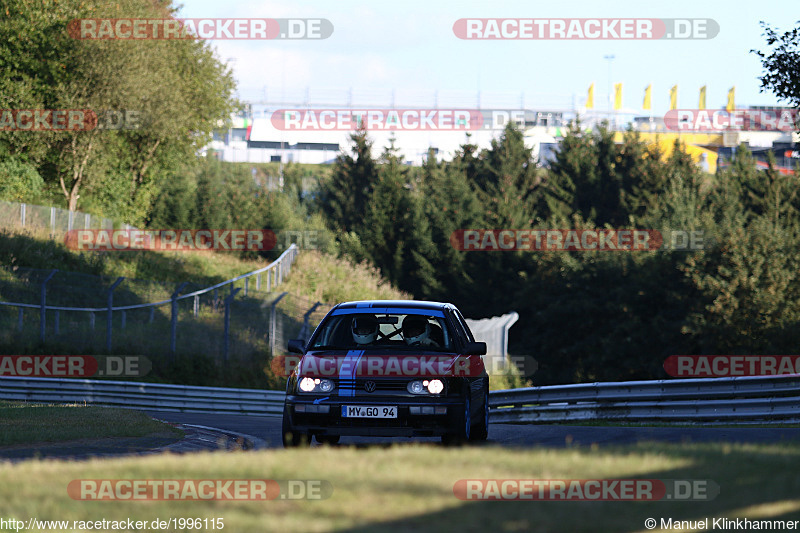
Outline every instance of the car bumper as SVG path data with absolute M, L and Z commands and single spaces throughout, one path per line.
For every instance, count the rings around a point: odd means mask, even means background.
M 294 395 L 286 397 L 285 408 L 292 426 L 295 430 L 319 435 L 360 436 L 378 436 L 382 437 L 401 436 L 409 437 L 420 436 L 441 436 L 454 431 L 456 414 L 463 411 L 463 401 L 456 398 L 427 398 L 423 401 L 408 401 L 407 399 L 394 397 L 372 398 L 335 399 L 315 402 L 313 398 L 305 398 Z M 378 407 L 397 406 L 397 418 L 355 418 L 342 416 L 342 407 L 347 405 L 370 406 Z M 420 411 L 433 409 L 446 410 L 443 414 L 414 413 L 414 408 L 420 408 Z M 311 410 L 318 410 L 327 408 L 327 412 L 309 412 L 309 405 Z

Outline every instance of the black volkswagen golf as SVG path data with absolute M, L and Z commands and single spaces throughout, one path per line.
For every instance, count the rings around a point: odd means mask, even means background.
M 486 354 L 486 344 L 475 340 L 461 313 L 452 304 L 420 301 L 363 301 L 337 304 L 322 320 L 306 345 L 300 340 L 288 341 L 289 352 L 300 354 L 288 378 L 282 430 L 284 447 L 307 445 L 313 436 L 318 442 L 336 444 L 342 436 L 439 436 L 446 443 L 486 439 L 488 434 L 488 405 L 489 379 L 481 356 Z

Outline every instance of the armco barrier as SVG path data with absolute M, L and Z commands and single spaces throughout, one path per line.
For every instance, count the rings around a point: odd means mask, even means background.
M 562 422 L 583 420 L 672 421 L 775 421 L 800 419 L 800 375 L 784 376 L 640 381 L 536 387 L 492 392 L 490 396 L 490 419 L 496 423 Z M 131 382 L 67 379 L 0 377 L 0 400 L 23 401 L 42 403 L 83 403 L 139 409 L 262 416 L 273 416 L 282 414 L 284 393 L 279 391 L 184 386 Z

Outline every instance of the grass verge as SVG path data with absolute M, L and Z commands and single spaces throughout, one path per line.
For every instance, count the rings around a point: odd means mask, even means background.
M 800 520 L 800 481 L 796 475 L 800 446 L 789 443 L 766 445 L 642 443 L 627 447 L 547 449 L 513 449 L 484 446 L 453 448 L 419 444 L 359 449 L 347 447 L 232 453 L 204 453 L 181 456 L 168 455 L 89 461 L 79 463 L 40 461 L 0 465 L 0 496 L 4 517 L 70 520 L 153 520 L 185 517 L 223 519 L 225 531 L 479 531 L 612 532 L 645 531 L 645 519 L 703 520 L 721 517 L 782 520 Z M 711 480 L 721 488 L 718 496 L 711 501 L 600 502 L 521 502 L 461 501 L 454 496 L 453 485 L 460 479 L 617 479 L 622 478 Z M 326 500 L 218 501 L 74 501 L 67 495 L 66 486 L 75 479 L 286 479 L 327 480 L 333 485 L 333 496 Z
M 156 434 L 171 433 L 177 438 L 183 436 L 181 431 L 169 425 L 152 419 L 143 413 L 126 409 L 68 405 L 58 406 L 12 402 L 0 402 L 0 446 L 9 446 L 25 444 L 55 443 L 85 439 L 99 439 L 111 437 L 142 437 Z

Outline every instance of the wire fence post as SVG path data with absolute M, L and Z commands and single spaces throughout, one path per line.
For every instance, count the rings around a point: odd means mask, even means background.
M 271 305 L 270 318 L 270 326 L 269 330 L 270 340 L 269 338 L 270 346 L 270 351 L 271 355 L 274 355 L 276 347 L 276 331 L 277 327 L 276 312 L 276 307 L 280 300 L 288 294 L 288 292 L 283 292 L 273 301 Z
M 224 320 L 223 347 L 224 361 L 227 362 L 229 355 L 229 340 L 230 318 L 230 307 L 234 298 L 241 288 L 237 288 L 231 291 L 231 293 L 224 301 Z
M 20 333 L 23 331 L 23 308 L 19 306 L 18 311 L 18 329 Z
M 176 337 L 178 313 L 177 303 L 177 299 L 181 291 L 189 282 L 182 282 L 175 290 L 171 297 L 171 322 L 170 345 L 170 353 L 174 358 L 176 351 Z
M 42 282 L 40 288 L 40 338 L 41 342 L 45 342 L 46 316 L 46 285 L 58 271 L 57 269 L 53 269 Z
M 110 351 L 112 344 L 112 326 L 113 310 L 112 312 L 113 304 L 113 292 L 117 287 L 125 278 L 120 276 L 109 288 L 107 292 L 107 325 L 106 346 L 106 350 Z
M 26 204 L 21 202 L 20 207 L 20 217 L 21 227 L 24 227 L 26 222 Z
M 303 339 L 306 344 L 309 340 L 310 334 L 310 329 L 309 324 L 310 316 L 322 303 L 318 301 L 303 315 L 304 318 L 303 325 L 300 332 L 299 337 Z

